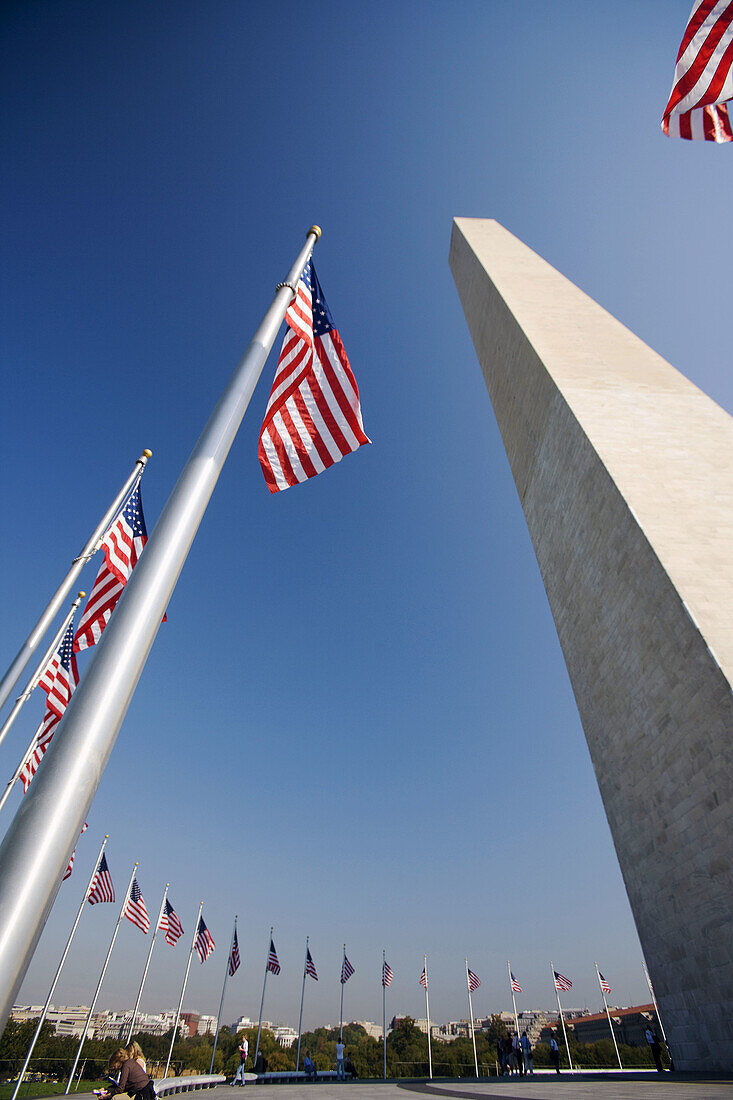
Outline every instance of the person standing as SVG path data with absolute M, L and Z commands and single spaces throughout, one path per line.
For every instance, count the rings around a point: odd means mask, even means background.
M 245 1065 L 248 1055 L 248 1040 L 244 1034 L 239 1045 L 238 1050 L 240 1061 L 234 1080 L 231 1084 L 244 1086 L 245 1082 Z
M 515 1032 L 512 1039 L 512 1048 L 514 1056 L 516 1060 L 518 1069 L 520 1076 L 524 1076 L 524 1068 L 523 1053 L 520 1039 L 517 1033 Z
M 560 1075 L 560 1056 L 558 1044 L 555 1038 L 551 1036 L 550 1041 L 550 1058 L 557 1074 Z
M 524 1065 L 525 1074 L 533 1075 L 532 1047 L 525 1030 L 522 1035 L 520 1040 Z
M 337 1080 L 341 1081 L 345 1081 L 344 1053 L 345 1046 L 340 1038 L 336 1045 L 336 1062 Z
M 648 1044 L 650 1046 L 655 1065 L 658 1073 L 663 1073 L 664 1069 L 662 1064 L 661 1051 L 661 1046 L 657 1033 L 648 1026 L 645 1031 L 645 1037 Z

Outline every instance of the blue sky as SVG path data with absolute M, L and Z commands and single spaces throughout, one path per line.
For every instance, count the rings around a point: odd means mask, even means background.
M 552 1006 L 549 959 L 575 982 L 567 1003 L 597 1008 L 596 958 L 621 1004 L 645 998 L 640 948 L 535 557 L 447 263 L 452 216 L 496 217 L 728 409 L 733 408 L 729 354 L 730 148 L 667 140 L 659 129 L 689 0 L 366 3 L 60 3 L 6 3 L 2 14 L 3 278 L 1 471 L 7 531 L 0 547 L 0 663 L 7 663 L 143 446 L 155 452 L 142 483 L 150 530 L 202 426 L 312 221 L 323 225 L 317 269 L 361 389 L 365 427 L 374 442 L 309 484 L 270 497 L 257 464 L 257 437 L 275 361 L 273 352 L 195 542 L 98 792 L 72 879 L 62 888 L 20 995 L 24 1002 L 42 1002 L 102 835 L 120 893 L 135 859 L 148 908 L 156 911 L 164 882 L 188 932 L 200 901 L 220 951 L 192 972 L 185 1008 L 216 1013 L 233 915 L 239 913 L 242 968 L 230 985 L 223 1018 L 257 1013 L 270 924 L 283 968 L 268 984 L 265 1016 L 296 1025 L 306 933 L 322 980 L 309 984 L 305 1026 L 338 1020 L 341 944 L 357 969 L 344 998 L 348 1018 L 379 1018 L 381 949 L 396 972 L 388 1010 L 422 1015 L 421 957 L 430 954 L 432 1012 L 438 1021 L 467 1014 L 463 957 L 483 979 L 473 1003 L 478 1014 L 509 1008 L 506 958 L 525 988 L 519 1007 Z M 102 905 L 88 911 L 56 996 L 57 1003 L 88 1003 L 117 913 Z M 131 924 L 122 930 L 99 1003 L 105 1008 L 132 1005 L 147 945 Z M 142 1008 L 175 1008 L 186 951 L 159 945 Z M 41 714 L 34 698 L 0 752 L 8 777 Z

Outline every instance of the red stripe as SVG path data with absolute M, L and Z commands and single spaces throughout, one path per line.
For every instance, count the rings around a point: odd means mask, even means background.
M 310 437 L 312 446 L 315 448 L 324 466 L 327 467 L 333 464 L 333 460 L 323 439 L 320 432 L 314 423 L 300 388 L 294 395 L 294 399 L 302 420 Z
M 296 453 L 306 476 L 306 479 L 316 476 L 317 472 L 301 440 L 287 406 L 283 406 L 281 412 L 282 420 L 295 447 Z
M 313 376 L 311 388 L 316 404 L 323 419 L 331 434 L 336 445 L 342 456 L 348 453 L 352 450 L 347 443 L 340 428 L 335 419 L 327 402 L 325 395 L 314 374 Z M 329 464 L 333 464 L 333 458 Z
M 282 473 L 289 486 L 297 484 L 298 480 L 293 470 L 287 455 L 284 445 L 275 425 L 272 425 L 270 432 L 270 438 L 272 443 L 275 448 L 280 465 Z
M 665 114 L 669 114 L 680 101 L 695 85 L 700 78 L 715 49 L 728 28 L 733 16 L 733 1 L 727 7 L 711 29 L 691 65 L 681 77 L 673 89 Z
M 718 0 L 702 0 L 702 2 L 686 27 L 677 57 L 678 62 L 682 55 L 707 17 L 714 8 Z
M 323 355 L 319 357 L 330 384 L 333 393 L 346 420 L 359 443 L 368 443 L 368 440 L 359 424 L 358 417 L 347 396 L 324 349 Z M 358 390 L 342 343 L 336 330 L 332 330 L 328 335 L 335 350 L 340 363 L 353 387 L 356 400 L 359 400 Z M 350 453 L 352 449 L 349 445 L 347 453 Z

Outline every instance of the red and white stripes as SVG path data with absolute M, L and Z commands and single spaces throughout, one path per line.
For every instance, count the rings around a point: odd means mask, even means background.
M 696 0 L 679 50 L 672 91 L 662 119 L 662 130 L 670 136 L 694 140 L 705 140 L 720 143 L 733 141 L 733 134 L 726 104 L 733 96 L 733 4 L 725 0 Z

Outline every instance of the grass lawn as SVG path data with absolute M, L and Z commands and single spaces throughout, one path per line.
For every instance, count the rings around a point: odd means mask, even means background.
M 47 1082 L 24 1081 L 19 1094 L 19 1099 L 26 1100 L 51 1096 L 63 1095 L 66 1087 L 66 1080 L 57 1083 Z M 107 1081 L 99 1080 L 88 1081 L 82 1079 L 76 1092 L 87 1093 L 93 1089 L 103 1087 Z M 0 1084 L 0 1100 L 10 1100 L 15 1087 L 15 1082 L 8 1084 L 4 1083 Z M 74 1096 L 74 1090 L 71 1090 L 70 1096 Z

